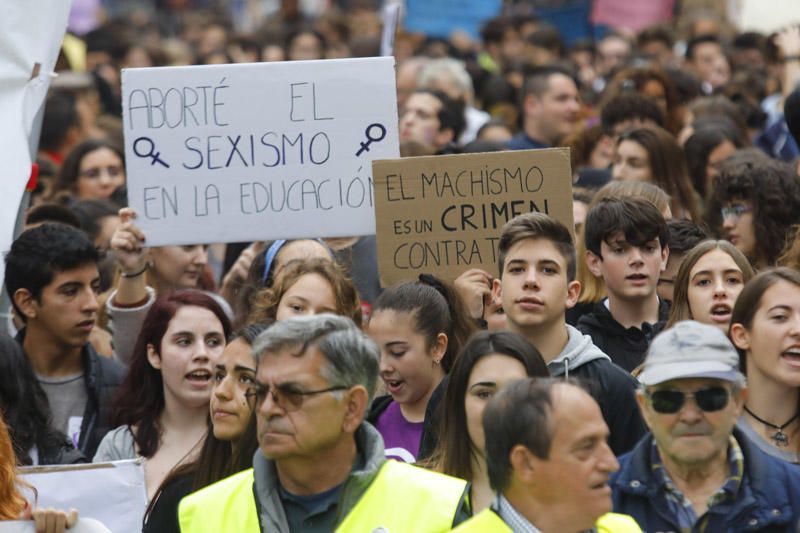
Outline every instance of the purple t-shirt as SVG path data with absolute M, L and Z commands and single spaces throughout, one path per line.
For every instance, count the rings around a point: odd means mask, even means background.
M 376 427 L 382 436 L 384 441 L 386 457 L 409 463 L 414 463 L 418 454 L 424 423 L 420 422 L 410 422 L 405 419 L 397 402 L 392 401 L 379 417 L 376 422 Z

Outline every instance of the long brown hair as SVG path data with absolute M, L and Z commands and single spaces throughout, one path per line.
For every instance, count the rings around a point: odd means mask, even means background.
M 192 476 L 191 490 L 196 491 L 227 477 L 252 467 L 252 456 L 258 447 L 255 415 L 252 413 L 244 432 L 236 442 L 220 440 L 214 436 L 211 418 L 207 419 L 209 430 L 196 460 L 178 465 L 171 470 L 159 487 L 150 502 L 143 518 L 143 523 L 146 524 L 159 498 L 168 487 L 184 476 Z M 239 339 L 251 346 L 257 337 L 270 326 L 272 322 L 260 324 L 250 324 L 235 332 L 228 340 L 227 344 Z
M 517 360 L 524 366 L 529 377 L 548 377 L 549 373 L 546 364 L 537 349 L 518 334 L 508 331 L 481 331 L 471 337 L 454 363 L 440 408 L 442 419 L 441 431 L 436 449 L 431 457 L 424 465 L 449 475 L 470 481 L 473 479 L 472 460 L 479 453 L 475 443 L 472 443 L 468 435 L 465 401 L 469 379 L 473 369 L 481 358 L 491 355 L 503 355 Z
M 618 137 L 617 148 L 625 140 L 637 143 L 648 153 L 649 163 L 653 183 L 661 188 L 670 195 L 672 212 L 675 217 L 681 217 L 682 213 L 686 212 L 691 220 L 698 221 L 702 220 L 695 195 L 696 193 L 690 181 L 683 151 L 671 134 L 662 128 L 654 126 L 648 126 L 628 130 Z
M 754 270 L 745 256 L 730 242 L 722 240 L 706 240 L 698 244 L 687 253 L 679 268 L 675 278 L 673 300 L 668 321 L 664 329 L 670 328 L 678 322 L 693 319 L 688 300 L 689 277 L 692 268 L 706 254 L 717 249 L 727 253 L 734 261 L 742 272 L 745 285 L 754 275 Z
M 784 281 L 800 288 L 800 272 L 786 267 L 778 267 L 760 272 L 747 283 L 740 294 L 732 312 L 731 325 L 740 324 L 748 331 L 753 331 L 753 319 L 761 305 L 764 293 L 772 286 L 780 281 Z M 746 351 L 736 347 L 740 357 L 740 365 L 742 372 L 746 372 Z

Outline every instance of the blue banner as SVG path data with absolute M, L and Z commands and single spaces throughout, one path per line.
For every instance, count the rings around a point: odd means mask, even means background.
M 447 37 L 456 30 L 464 31 L 474 38 L 478 38 L 480 29 L 485 21 L 494 17 L 500 13 L 502 5 L 502 0 L 407 0 L 404 26 L 407 31 L 423 33 L 431 37 Z

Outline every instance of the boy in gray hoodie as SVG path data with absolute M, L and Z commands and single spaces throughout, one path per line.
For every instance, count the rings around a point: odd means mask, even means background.
M 587 384 L 598 402 L 611 434 L 608 442 L 615 454 L 620 455 L 631 449 L 645 433 L 645 427 L 636 406 L 635 391 L 638 383 L 591 342 L 591 338 L 565 323 L 566 310 L 574 306 L 580 293 L 580 283 L 575 281 L 576 257 L 572 237 L 566 226 L 543 213 L 529 213 L 515 217 L 503 227 L 498 246 L 500 277 L 493 282 L 494 297 L 502 301 L 509 329 L 522 335 L 540 351 L 552 375 L 578 378 Z

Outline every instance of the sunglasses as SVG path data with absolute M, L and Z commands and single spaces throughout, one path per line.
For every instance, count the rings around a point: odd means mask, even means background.
M 294 411 L 299 409 L 302 405 L 306 397 L 314 396 L 326 393 L 346 390 L 350 387 L 344 386 L 335 386 L 323 389 L 306 391 L 298 389 L 293 385 L 283 385 L 271 386 L 258 383 L 244 394 L 249 399 L 254 399 L 257 407 L 263 404 L 267 396 L 271 394 L 275 404 L 285 411 Z
M 720 386 L 714 386 L 691 392 L 665 389 L 653 391 L 645 391 L 645 395 L 649 400 L 654 410 L 659 413 L 666 414 L 674 414 L 680 411 L 689 397 L 694 398 L 696 404 L 703 412 L 713 412 L 721 410 L 727 406 L 730 395 L 728 389 Z

